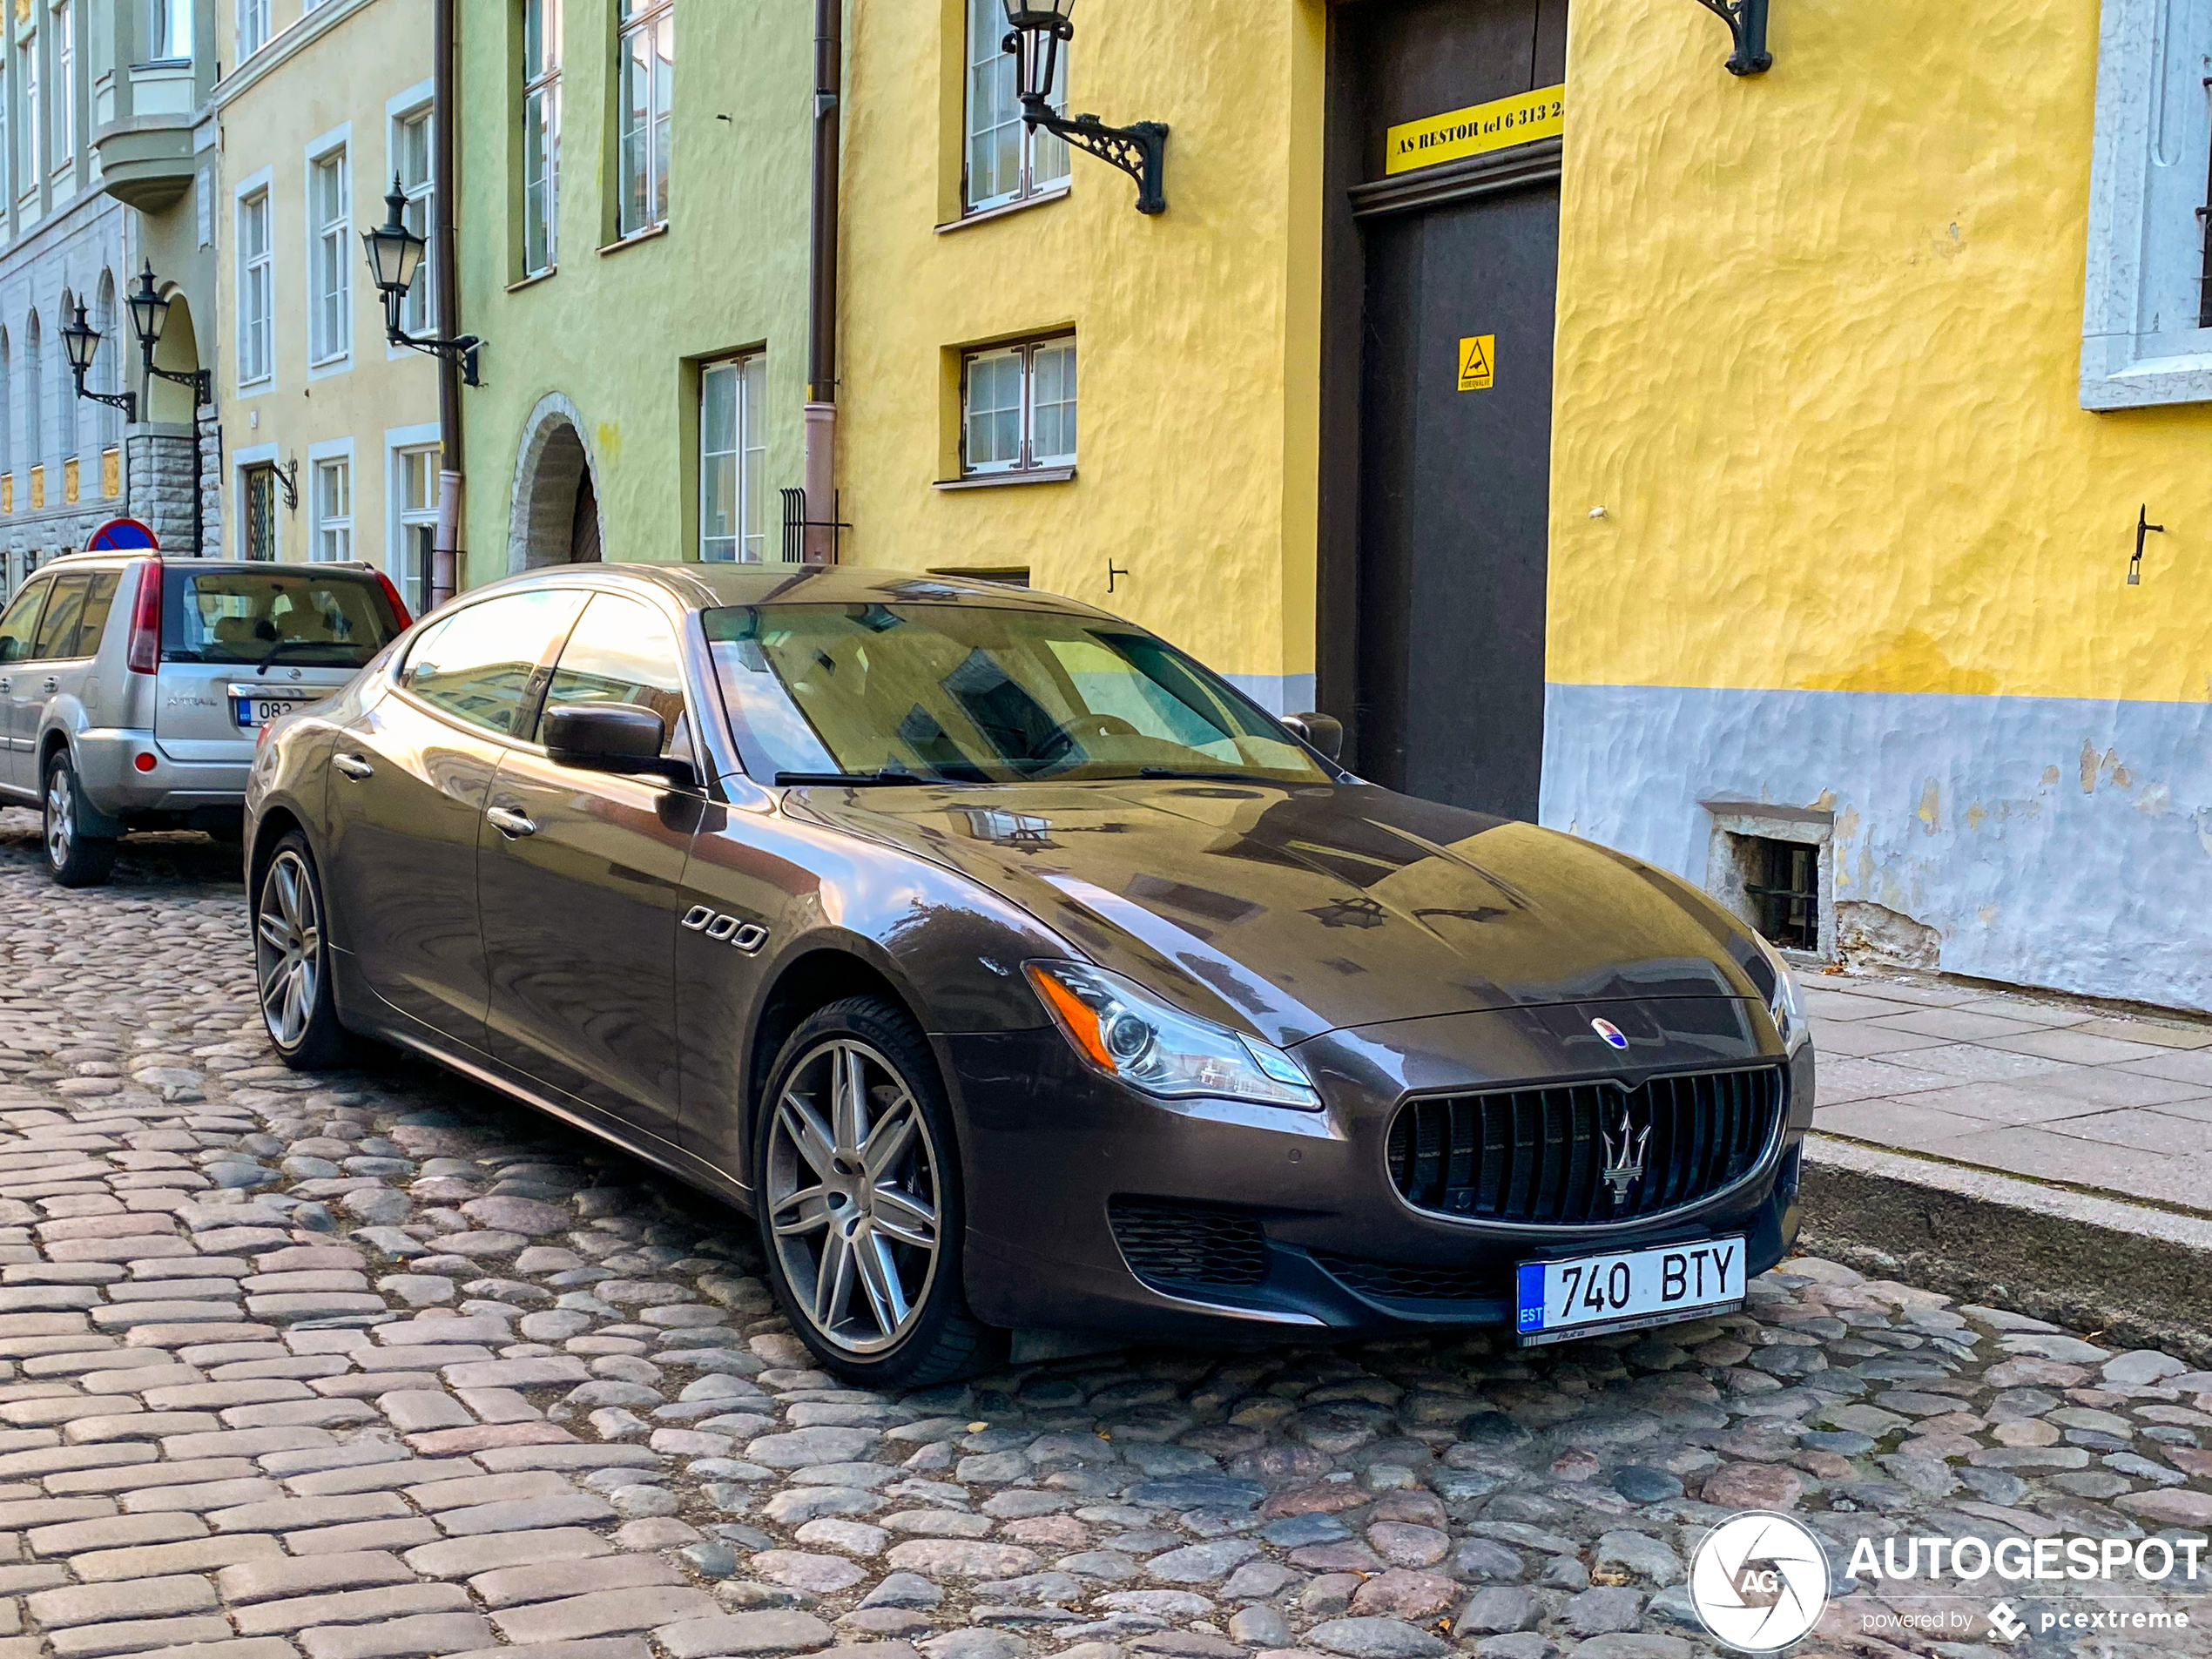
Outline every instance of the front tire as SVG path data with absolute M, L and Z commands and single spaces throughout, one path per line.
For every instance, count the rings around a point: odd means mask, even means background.
M 357 1041 L 339 1023 L 333 995 L 325 903 L 315 864 L 305 837 L 294 830 L 280 838 L 255 887 L 251 918 L 255 949 L 258 999 L 266 1029 L 284 1064 L 296 1070 L 317 1071 L 347 1065 L 354 1057 Z
M 796 1331 L 828 1369 L 863 1387 L 920 1387 L 994 1368 L 1007 1354 L 1007 1335 L 977 1321 L 967 1305 L 961 1271 L 965 1218 L 957 1138 L 939 1072 L 924 1037 L 904 1010 L 881 998 L 854 997 L 820 1009 L 790 1035 L 772 1069 L 755 1136 L 760 1223 L 771 1285 Z
M 105 885 L 110 880 L 117 852 L 114 840 L 84 834 L 83 826 L 89 816 L 68 751 L 57 751 L 47 764 L 42 794 L 43 844 L 50 877 L 65 889 Z

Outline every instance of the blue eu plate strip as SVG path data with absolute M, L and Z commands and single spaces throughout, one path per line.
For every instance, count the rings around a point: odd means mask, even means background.
M 1517 1331 L 1523 1333 L 1544 1329 L 1545 1274 L 1542 1264 L 1523 1263 L 1517 1267 Z

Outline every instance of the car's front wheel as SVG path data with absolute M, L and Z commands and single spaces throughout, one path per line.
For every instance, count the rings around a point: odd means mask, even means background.
M 114 840 L 85 834 L 84 826 L 89 817 L 70 755 L 64 750 L 57 752 L 47 763 L 43 793 L 43 845 L 50 875 L 57 884 L 69 889 L 103 885 L 109 880 L 117 853 Z
M 297 1070 L 320 1070 L 343 1065 L 352 1057 L 356 1040 L 339 1023 L 331 987 L 326 908 L 314 858 L 304 836 L 295 831 L 282 836 L 255 887 L 252 913 L 259 1000 L 266 1028 L 284 1063 Z
M 880 998 L 841 1000 L 811 1016 L 786 1041 L 772 1072 L 756 1139 L 760 1220 L 772 1287 L 802 1338 L 827 1367 L 861 1386 L 912 1387 L 952 1379 L 996 1366 L 1006 1354 L 1006 1334 L 978 1322 L 968 1310 L 961 1281 L 964 1212 L 956 1137 L 940 1076 L 923 1035 L 903 1010 Z

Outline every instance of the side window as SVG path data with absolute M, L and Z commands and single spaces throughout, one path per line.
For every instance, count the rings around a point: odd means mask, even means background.
M 76 576 L 58 577 L 55 582 L 52 599 L 45 610 L 31 652 L 34 660 L 52 660 L 65 657 L 73 647 L 84 606 L 88 577 Z
M 78 658 L 90 658 L 97 655 L 118 589 L 118 575 L 113 572 L 103 572 L 91 575 L 83 610 L 77 631 L 74 646 L 65 654 Z
M 534 682 L 572 623 L 587 596 L 575 590 L 538 590 L 470 605 L 428 626 L 412 646 L 399 684 L 425 703 L 460 720 L 503 736 L 513 735 L 534 691 Z
M 613 595 L 596 595 L 562 652 L 546 695 L 545 707 L 591 704 L 626 704 L 650 709 L 662 716 L 666 728 L 664 753 L 673 752 L 679 736 L 688 744 L 685 717 L 685 700 L 676 639 L 667 622 L 657 610 L 641 603 Z
M 0 667 L 28 659 L 44 604 L 52 583 L 41 582 L 26 585 L 0 617 Z

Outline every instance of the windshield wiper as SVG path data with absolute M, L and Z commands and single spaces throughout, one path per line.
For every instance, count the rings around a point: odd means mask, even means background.
M 941 781 L 895 767 L 886 767 L 873 772 L 819 772 L 780 771 L 775 775 L 778 786 L 921 786 Z
M 280 639 L 254 665 L 257 669 L 265 669 L 287 651 L 295 648 L 313 647 L 320 649 L 335 648 L 345 649 L 349 642 L 333 640 L 294 639 Z
M 1275 781 L 1250 772 L 1223 771 L 1189 770 L 1155 766 L 1148 766 L 1141 769 L 1137 775 L 1145 780 L 1173 780 L 1217 781 L 1251 784 Z

